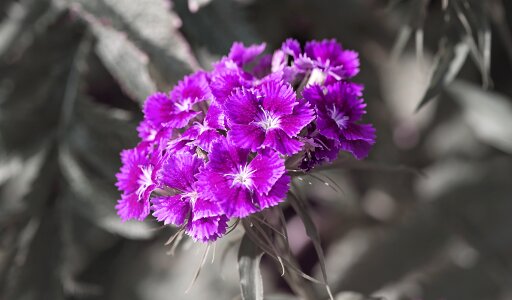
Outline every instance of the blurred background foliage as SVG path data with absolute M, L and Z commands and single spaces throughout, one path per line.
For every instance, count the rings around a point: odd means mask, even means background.
M 0 5 L 0 299 L 238 299 L 239 295 L 236 250 L 242 232 L 238 229 L 217 244 L 214 263 L 207 262 L 193 288 L 185 294 L 205 247 L 185 240 L 171 257 L 164 243 L 175 230 L 150 222 L 120 222 L 113 209 L 118 196 L 114 183 L 121 149 L 135 146 L 137 140 L 135 128 L 141 118 L 140 105 L 148 94 L 158 90 L 169 90 L 182 76 L 199 68 L 209 68 L 212 61 L 227 53 L 233 41 L 248 43 L 266 42 L 270 52 L 289 36 L 300 40 L 336 38 L 347 48 L 359 50 L 363 67 L 356 80 L 364 84 L 368 111 L 367 119 L 376 125 L 378 141 L 368 160 L 357 162 L 342 156 L 337 163 L 296 180 L 310 201 L 312 218 L 320 233 L 330 284 L 336 299 L 433 299 L 512 299 L 512 38 L 507 20 L 512 14 L 512 2 L 496 0 L 345 0 L 260 0 L 1 0 Z M 284 207 L 291 248 L 305 273 L 321 278 L 316 252 L 297 216 Z M 279 266 L 265 255 L 261 265 L 266 299 L 297 299 L 280 275 Z

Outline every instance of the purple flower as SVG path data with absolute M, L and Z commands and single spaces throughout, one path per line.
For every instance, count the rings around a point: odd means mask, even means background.
M 205 163 L 195 155 L 185 152 L 180 152 L 168 156 L 162 167 L 160 174 L 162 182 L 168 189 L 174 189 L 175 195 L 158 197 L 151 200 L 152 204 L 153 214 L 158 221 L 162 221 L 166 224 L 173 224 L 177 226 L 185 225 L 185 231 L 196 240 L 204 242 L 213 241 L 225 233 L 227 226 L 227 219 L 223 214 L 218 204 L 203 197 L 201 192 L 198 187 L 196 176 Z
M 360 65 L 357 52 L 349 50 L 344 50 L 336 40 L 332 39 L 331 40 L 313 41 L 305 43 L 305 55 L 301 55 L 295 62 L 297 68 L 304 72 L 309 71 L 315 68 L 321 70 L 326 76 L 326 84 L 330 84 L 337 81 L 350 78 L 356 75 L 359 71 L 359 65 Z
M 235 42 L 232 46 L 229 53 L 228 58 L 234 61 L 238 66 L 242 67 L 247 64 L 251 62 L 259 55 L 265 50 L 266 45 L 264 43 L 257 45 L 253 45 L 246 47 L 241 42 Z
M 203 192 L 207 194 L 218 203 L 228 217 L 238 217 L 242 218 L 268 207 L 274 206 L 283 201 L 289 188 L 290 179 L 285 173 L 284 160 L 275 152 L 270 150 L 263 153 L 259 153 L 249 162 L 249 151 L 234 146 L 228 139 L 222 139 L 213 145 L 212 151 L 209 155 L 209 160 L 204 171 L 199 174 L 199 180 L 204 187 Z
M 159 145 L 163 141 L 165 141 L 172 137 L 173 133 L 174 133 L 174 129 L 165 127 L 156 127 L 150 122 L 146 119 L 142 120 L 137 128 L 138 135 L 143 142 L 153 143 Z
M 291 39 L 287 39 L 282 45 L 280 49 L 275 51 L 272 57 L 271 67 L 271 71 L 275 73 L 279 73 L 283 80 L 292 84 L 293 84 L 299 81 L 303 78 L 305 72 L 301 70 L 305 68 L 299 68 L 291 63 L 297 64 L 297 60 L 301 55 L 301 50 L 300 45 L 297 40 Z M 314 66 L 311 64 L 311 68 Z
M 290 155 L 298 152 L 303 144 L 295 138 L 303 128 L 314 119 L 314 113 L 305 102 L 297 101 L 295 93 L 290 85 L 282 81 L 270 80 L 264 82 L 255 89 L 238 89 L 229 97 L 224 106 L 225 113 L 227 118 L 229 127 L 228 136 L 237 146 L 254 151 L 259 149 L 270 148 L 284 154 Z
M 325 163 L 329 163 L 333 161 L 337 158 L 341 148 L 340 142 L 336 140 L 329 139 L 321 135 L 317 135 L 316 137 L 312 138 L 306 138 L 305 141 L 304 151 L 304 155 L 299 167 L 304 170 L 308 171 L 318 165 Z
M 293 58 L 297 58 L 300 54 L 301 52 L 301 48 L 299 43 L 297 40 L 290 38 L 289 37 L 282 45 L 281 50 L 286 54 L 293 57 Z
M 333 162 L 341 151 L 348 151 L 359 160 L 366 157 L 375 141 L 375 130 L 371 124 L 360 124 L 361 118 L 366 113 L 362 95 L 362 86 L 348 81 L 360 71 L 357 52 L 343 49 L 335 40 L 310 41 L 303 49 L 297 40 L 288 39 L 272 54 L 263 55 L 265 44 L 245 46 L 241 43 L 234 43 L 228 55 L 214 64 L 211 72 L 201 71 L 185 77 L 168 93 L 156 93 L 148 97 L 143 109 L 144 118 L 137 128 L 141 141 L 137 147 L 121 152 L 122 167 L 117 175 L 116 185 L 122 194 L 116 208 L 122 220 L 134 219 L 142 220 L 151 213 L 158 221 L 179 226 L 196 241 L 207 242 L 214 241 L 226 233 L 229 218 L 243 218 L 284 201 L 288 192 L 291 179 L 286 173 L 285 161 L 308 171 L 320 164 Z M 301 97 L 297 96 L 298 90 L 303 90 Z
M 210 87 L 216 103 L 222 105 L 230 94 L 237 88 L 244 87 L 248 88 L 253 86 L 253 77 L 238 66 L 235 62 L 227 58 L 221 59 L 221 61 L 214 65 L 214 69 L 212 72 L 210 80 Z
M 116 185 L 123 194 L 116 207 L 118 213 L 123 220 L 133 219 L 142 220 L 149 214 L 149 199 L 151 194 L 158 186 L 157 173 L 160 167 L 160 163 L 155 152 L 150 149 L 148 143 L 142 143 L 135 148 L 121 151 L 121 156 L 122 166 L 119 173 L 116 175 L 117 181 Z
M 148 98 L 145 103 L 144 110 L 145 117 L 151 127 L 154 128 L 166 127 L 171 128 L 182 128 L 186 126 L 190 120 L 197 116 L 201 112 L 194 110 L 195 104 L 202 101 L 208 100 L 212 98 L 208 84 L 204 72 L 199 72 L 186 77 L 170 92 L 170 97 L 163 93 L 155 93 Z
M 338 82 L 334 84 L 324 87 L 317 85 L 310 86 L 303 91 L 303 97 L 315 106 L 317 114 L 316 126 L 320 134 L 334 141 L 339 141 L 341 149 L 352 153 L 357 159 L 361 159 L 367 156 L 369 151 L 375 140 L 375 129 L 369 124 L 360 124 L 356 123 L 362 118 L 362 115 L 366 113 L 364 109 L 366 105 L 361 97 L 362 95 L 362 86 L 354 83 L 344 82 Z
M 181 137 L 171 140 L 168 144 L 167 149 L 175 152 L 183 150 L 193 153 L 195 153 L 195 147 L 199 147 L 205 151 L 210 152 L 214 142 L 223 137 L 219 131 L 222 130 L 226 130 L 224 123 L 224 115 L 220 107 L 213 103 L 209 108 L 205 118 L 203 122 L 196 122 L 188 129 L 183 133 Z
M 262 57 L 254 67 L 252 71 L 253 75 L 258 78 L 262 78 L 270 74 L 271 70 L 272 58 L 273 57 L 271 54 L 267 54 Z

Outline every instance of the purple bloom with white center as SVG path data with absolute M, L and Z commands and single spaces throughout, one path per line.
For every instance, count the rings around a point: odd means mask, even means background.
M 334 141 L 339 141 L 341 149 L 352 153 L 358 159 L 365 158 L 375 141 L 375 129 L 369 124 L 361 124 L 357 123 L 362 117 L 366 113 L 365 109 L 366 105 L 361 97 L 362 95 L 362 86 L 354 83 L 344 82 L 338 82 L 334 84 L 324 87 L 317 85 L 310 86 L 303 91 L 304 98 L 311 102 L 315 107 L 317 114 L 316 126 L 320 134 Z
M 214 145 L 205 169 L 199 175 L 199 180 L 205 188 L 204 192 L 209 194 L 220 206 L 228 217 L 238 217 L 242 218 L 268 207 L 274 206 L 283 201 L 289 189 L 290 178 L 285 173 L 284 161 L 275 151 L 265 151 L 265 153 L 259 153 L 249 162 L 249 151 L 236 147 L 227 139 L 221 139 Z
M 362 96 L 362 86 L 348 81 L 359 72 L 359 60 L 356 52 L 343 49 L 335 40 L 314 41 L 306 43 L 303 52 L 298 40 L 288 39 L 272 54 L 263 55 L 265 44 L 245 46 L 241 43 L 234 43 L 229 54 L 214 64 L 211 72 L 199 71 L 182 79 L 170 93 L 156 93 L 148 97 L 144 107 L 144 118 L 137 128 L 141 141 L 137 147 L 121 152 L 122 167 L 117 175 L 117 186 L 122 194 L 115 209 L 123 220 L 133 219 L 142 220 L 152 212 L 157 221 L 178 226 L 196 241 L 207 242 L 214 241 L 226 233 L 230 218 L 244 218 L 285 201 L 291 180 L 284 165 L 309 171 L 318 165 L 331 162 L 337 158 L 340 151 L 348 151 L 359 160 L 366 157 L 375 141 L 375 129 L 369 124 L 359 123 L 366 112 Z
M 325 84 L 331 84 L 337 81 L 351 78 L 359 73 L 359 57 L 357 52 L 343 49 L 339 43 L 333 40 L 311 41 L 306 43 L 303 54 L 297 55 L 297 43 L 283 45 L 283 49 L 288 48 L 289 55 L 294 55 L 294 69 L 299 73 L 315 72 L 315 70 L 321 71 L 325 80 Z
M 303 144 L 296 137 L 302 129 L 314 119 L 314 113 L 305 102 L 297 101 L 294 90 L 289 84 L 276 80 L 270 80 L 264 82 L 255 89 L 237 89 L 227 100 L 224 107 L 229 127 L 228 136 L 237 146 L 254 151 L 261 149 L 270 148 L 275 150 L 282 154 L 289 155 L 299 152 Z
M 158 186 L 157 173 L 160 167 L 160 163 L 155 151 L 151 151 L 148 143 L 142 143 L 135 148 L 121 151 L 121 156 L 122 166 L 119 173 L 116 174 L 117 180 L 116 187 L 123 192 L 122 199 L 118 201 L 116 208 L 120 217 L 124 220 L 132 219 L 143 220 L 149 213 L 149 199 L 151 194 Z
M 199 72 L 186 77 L 171 91 L 170 96 L 163 93 L 156 93 L 150 96 L 145 102 L 144 111 L 145 117 L 152 128 L 168 127 L 169 128 L 182 128 L 186 126 L 190 120 L 197 116 L 200 112 L 195 110 L 195 104 L 199 102 L 208 100 L 212 98 L 208 83 L 203 72 Z
M 327 40 L 307 42 L 305 46 L 305 55 L 314 61 L 314 66 L 324 71 L 327 76 L 327 84 L 338 80 L 351 78 L 359 73 L 359 60 L 357 52 L 343 49 L 335 39 Z
M 227 224 L 227 219 L 223 214 L 218 204 L 203 197 L 201 192 L 198 188 L 196 176 L 204 165 L 204 161 L 195 155 L 185 152 L 179 152 L 168 156 L 162 167 L 160 174 L 162 183 L 169 189 L 174 189 L 175 195 L 156 197 L 151 200 L 152 204 L 153 214 L 158 221 L 163 221 L 165 225 L 172 224 L 178 226 L 185 225 L 185 232 L 195 239 L 204 242 L 215 240 L 226 232 Z

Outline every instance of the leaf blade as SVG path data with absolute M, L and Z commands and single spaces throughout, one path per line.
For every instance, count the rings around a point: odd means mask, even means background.
M 241 242 L 238 254 L 238 267 L 240 279 L 241 296 L 243 300 L 263 300 L 263 283 L 260 270 L 260 262 L 263 255 L 263 251 L 253 243 L 247 235 L 244 235 Z

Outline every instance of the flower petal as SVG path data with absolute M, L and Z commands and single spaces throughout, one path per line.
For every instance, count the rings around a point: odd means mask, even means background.
M 293 137 L 299 134 L 302 129 L 307 125 L 315 118 L 314 113 L 309 104 L 303 101 L 299 101 L 297 105 L 295 106 L 291 115 L 286 115 L 280 118 L 280 127 L 288 136 Z
M 284 115 L 291 114 L 296 103 L 296 98 L 295 93 L 291 85 L 281 80 L 267 80 L 258 87 L 258 91 L 262 98 L 262 105 L 264 110 L 280 115 Z
M 274 206 L 285 200 L 288 190 L 289 192 L 290 177 L 286 175 L 282 175 L 273 186 L 271 190 L 265 195 L 258 195 L 257 200 L 261 209 L 262 209 Z
M 349 152 L 353 154 L 355 158 L 359 160 L 363 159 L 368 156 L 369 152 L 370 151 L 373 144 L 373 143 L 368 141 L 362 140 L 353 140 L 351 141 L 347 140 L 343 140 L 345 141 L 341 141 L 340 146 L 341 144 L 341 149 Z
M 235 62 L 240 66 L 242 66 L 252 61 L 265 50 L 266 44 L 264 43 L 257 45 L 253 45 L 246 47 L 240 42 L 235 42 L 232 46 L 229 53 L 228 58 L 232 59 Z
M 224 108 L 225 113 L 228 120 L 228 124 L 248 124 L 254 121 L 256 115 L 258 111 L 258 102 L 256 96 L 253 91 L 244 88 L 240 88 L 235 90 L 228 98 L 225 103 Z
M 249 167 L 253 172 L 251 178 L 253 182 L 254 189 L 261 194 L 267 194 L 276 182 L 285 172 L 285 166 L 284 161 L 276 152 L 267 150 L 265 154 L 259 154 L 250 162 Z
M 272 129 L 267 131 L 263 145 L 264 147 L 268 147 L 273 149 L 284 155 L 292 155 L 300 151 L 303 145 L 303 143 L 295 139 L 288 136 L 283 130 L 279 129 Z
M 259 127 L 254 125 L 244 125 L 234 124 L 231 129 L 228 133 L 228 138 L 236 145 L 245 149 L 249 149 L 252 151 L 256 151 L 260 147 L 263 142 L 265 138 L 265 134 L 263 130 Z
M 222 211 L 218 204 L 215 202 L 207 200 L 202 197 L 199 197 L 195 202 L 192 209 L 193 221 L 197 220 L 201 218 L 216 216 L 222 215 Z
M 117 211 L 117 213 L 121 218 L 124 222 L 130 219 L 135 219 L 141 221 L 145 219 L 150 213 L 150 208 L 149 201 L 139 201 L 138 196 L 134 193 L 129 194 L 123 194 L 121 198 L 115 207 Z
M 190 211 L 190 205 L 188 202 L 181 199 L 181 195 L 175 195 L 173 196 L 168 196 L 158 197 L 151 199 L 153 212 L 153 216 L 159 221 L 163 221 L 165 225 L 172 224 L 178 226 L 184 225 L 185 220 L 189 217 Z
M 375 141 L 375 128 L 370 124 L 356 124 L 352 123 L 344 130 L 343 131 L 343 136 L 348 140 L 363 140 L 371 143 L 372 145 Z
M 231 140 L 225 138 L 221 138 L 213 144 L 211 153 L 209 154 L 209 158 L 208 167 L 212 170 L 216 172 L 223 173 L 231 173 L 238 168 L 239 164 L 240 165 L 246 164 L 249 151 L 245 149 L 241 149 L 234 146 Z
M 201 218 L 188 223 L 188 225 L 186 229 L 186 233 L 194 239 L 195 241 L 206 242 L 214 241 L 220 237 L 226 232 L 228 219 L 224 216 L 217 216 L 215 217 Z
M 190 154 L 189 152 L 182 151 L 180 152 L 168 155 L 164 163 L 160 172 L 161 181 L 167 186 L 171 188 L 180 190 L 181 192 L 192 191 L 194 182 L 196 181 L 194 175 L 199 172 L 199 168 L 203 166 L 204 162 L 194 154 Z

